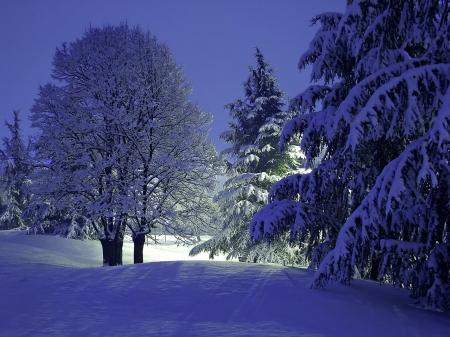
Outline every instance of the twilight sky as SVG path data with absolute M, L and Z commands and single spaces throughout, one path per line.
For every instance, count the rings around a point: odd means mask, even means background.
M 12 111 L 20 108 L 24 135 L 37 133 L 30 126 L 28 119 L 30 109 L 37 97 L 38 85 L 50 81 L 52 59 L 56 48 L 64 42 L 71 42 L 82 35 L 86 27 L 120 23 L 125 20 L 132 26 L 139 25 L 157 37 L 159 41 L 167 43 L 176 61 L 183 66 L 185 74 L 190 80 L 194 90 L 191 100 L 198 102 L 202 109 L 213 113 L 214 119 L 211 129 L 210 136 L 219 151 L 227 147 L 223 141 L 218 139 L 218 135 L 227 129 L 228 113 L 222 106 L 243 97 L 243 83 L 248 76 L 247 65 L 256 65 L 253 57 L 255 45 L 259 47 L 268 62 L 275 68 L 280 88 L 292 97 L 304 90 L 309 83 L 309 69 L 300 74 L 296 66 L 300 56 L 307 48 L 318 27 L 310 27 L 309 21 L 314 15 L 324 12 L 341 12 L 345 10 L 346 0 L 140 0 L 130 1 L 108 0 L 73 0 L 69 1 L 53 0 L 0 0 L 0 137 L 11 136 L 4 125 L 4 120 L 12 121 Z

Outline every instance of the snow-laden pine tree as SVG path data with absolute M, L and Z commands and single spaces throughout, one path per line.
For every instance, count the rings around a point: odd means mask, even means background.
M 280 262 L 289 260 L 293 263 L 299 263 L 295 258 L 296 249 L 290 249 L 288 238 L 279 240 L 270 247 L 263 244 L 252 245 L 248 231 L 248 225 L 254 214 L 267 203 L 268 189 L 283 176 L 292 172 L 296 162 L 294 153 L 288 151 L 281 155 L 278 150 L 278 143 L 283 124 L 288 118 L 288 113 L 283 111 L 284 101 L 284 94 L 279 88 L 273 69 L 265 60 L 260 50 L 256 48 L 255 58 L 257 63 L 256 67 L 249 67 L 250 74 L 244 85 L 245 97 L 225 106 L 233 120 L 229 124 L 230 130 L 221 134 L 221 138 L 232 146 L 221 153 L 227 157 L 227 178 L 221 191 L 214 197 L 219 209 L 217 222 L 222 224 L 222 230 L 211 239 L 202 243 L 193 249 L 190 254 L 195 255 L 202 251 L 210 251 L 210 259 L 220 253 L 227 253 L 227 259 L 239 257 L 251 261 L 273 261 Z
M 35 202 L 28 212 L 33 215 L 35 229 L 41 229 L 58 214 L 64 217 L 71 226 L 82 230 L 88 225 L 95 230 L 102 244 L 104 264 L 120 264 L 123 236 L 127 228 L 131 231 L 135 246 L 135 262 L 142 262 L 142 252 L 144 239 L 154 226 L 164 226 L 166 232 L 188 239 L 197 236 L 200 223 L 194 220 L 198 210 L 203 208 L 215 183 L 215 177 L 220 171 L 221 163 L 213 145 L 207 138 L 207 128 L 212 118 L 188 100 L 191 88 L 181 69 L 174 60 L 168 47 L 140 28 L 129 28 L 127 24 L 87 29 L 82 38 L 58 48 L 54 56 L 52 76 L 56 83 L 39 87 L 39 97 L 32 109 L 33 126 L 40 130 L 35 151 L 40 168 L 34 180 Z M 194 202 L 200 204 L 194 209 Z
M 30 173 L 29 156 L 29 148 L 22 139 L 20 124 L 19 112 L 17 109 L 14 113 L 14 120 L 12 124 L 5 122 L 11 134 L 11 138 L 3 137 L 3 150 L 0 150 L 0 159 L 2 171 L 0 174 L 0 196 L 1 200 L 0 219 L 0 229 L 8 229 L 26 226 L 28 222 L 22 218 L 22 211 L 28 206 L 31 196 L 28 190 L 30 183 L 29 177 Z
M 274 185 L 269 196 L 270 204 L 254 216 L 250 227 L 253 240 L 264 238 L 270 239 L 288 232 L 292 241 L 307 242 L 311 266 L 318 269 L 311 286 L 321 287 L 331 280 L 349 283 L 352 277 L 359 274 L 410 289 L 412 296 L 428 307 L 450 309 L 450 248 L 449 205 L 450 199 L 449 140 L 449 85 L 450 81 L 449 24 L 449 1 L 419 0 L 389 1 L 349 0 L 345 14 L 327 13 L 317 16 L 312 22 L 322 24 L 308 50 L 300 59 L 299 69 L 312 64 L 312 85 L 296 98 L 294 103 L 301 113 L 285 126 L 281 139 L 282 146 L 294 135 L 302 137 L 301 146 L 309 163 L 324 150 L 321 163 L 308 174 L 291 176 Z

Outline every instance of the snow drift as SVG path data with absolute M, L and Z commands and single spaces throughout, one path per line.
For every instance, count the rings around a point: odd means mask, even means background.
M 410 305 L 412 301 L 406 292 L 372 282 L 356 280 L 351 287 L 335 284 L 323 290 L 309 290 L 307 285 L 311 277 L 311 271 L 290 267 L 231 262 L 194 260 L 157 262 L 101 268 L 101 248 L 99 242 L 85 242 L 41 235 L 32 236 L 16 231 L 0 231 L 0 336 L 227 336 L 450 336 L 450 313 L 445 313 L 419 309 Z M 189 248 L 172 244 L 151 249 L 154 258 L 172 258 L 187 259 Z M 124 256 L 124 261 L 131 261 L 131 257 Z M 125 248 L 124 254 L 132 253 Z

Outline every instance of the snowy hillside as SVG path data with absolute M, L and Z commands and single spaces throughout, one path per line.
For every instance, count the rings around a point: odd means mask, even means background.
M 148 261 L 161 261 L 143 264 L 101 268 L 101 250 L 99 242 L 84 242 L 46 236 L 27 236 L 23 232 L 5 231 L 0 233 L 0 336 L 257 336 L 309 336 L 450 336 L 450 314 L 419 309 L 412 306 L 406 291 L 398 291 L 389 286 L 366 281 L 355 281 L 351 287 L 334 284 L 323 290 L 310 290 L 306 287 L 311 277 L 310 271 L 289 267 L 218 261 L 200 261 L 187 257 L 188 247 L 172 245 L 146 246 L 146 251 L 154 256 L 143 256 Z M 124 248 L 124 263 L 131 263 L 132 246 Z

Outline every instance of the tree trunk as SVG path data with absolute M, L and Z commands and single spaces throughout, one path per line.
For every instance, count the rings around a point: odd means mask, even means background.
M 145 242 L 145 234 L 137 234 L 137 235 L 133 237 L 134 247 L 134 264 L 141 263 L 143 263 L 143 250 Z
M 109 241 L 111 249 L 110 259 L 109 262 L 109 266 L 116 266 L 117 264 L 117 249 L 116 240 L 113 240 Z
M 111 266 L 122 265 L 122 254 L 123 240 L 120 239 L 120 235 L 116 235 L 115 239 L 111 241 L 111 258 L 109 264 Z
M 109 264 L 111 253 L 111 248 L 110 241 L 107 239 L 100 239 L 101 245 L 102 245 L 103 261 L 103 266 L 108 266 Z
M 112 258 L 110 261 L 110 266 L 122 265 L 122 250 L 123 242 L 119 241 L 116 237 L 111 243 L 112 245 Z
M 381 261 L 381 257 L 379 256 L 373 255 L 372 258 L 372 263 L 370 273 L 370 280 L 378 281 L 379 279 L 379 272 Z
M 122 257 L 122 252 L 123 242 L 116 237 L 114 240 L 106 239 L 100 240 L 102 245 L 103 257 L 103 266 L 114 266 L 123 264 Z
M 119 265 L 123 265 L 122 255 L 123 247 L 123 240 L 119 240 L 116 245 L 117 247 L 117 264 Z

